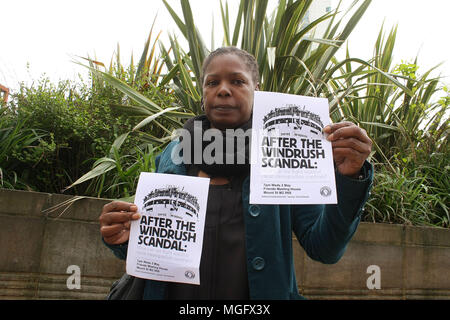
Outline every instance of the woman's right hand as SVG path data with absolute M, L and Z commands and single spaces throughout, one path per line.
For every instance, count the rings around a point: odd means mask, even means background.
M 111 245 L 122 244 L 129 240 L 130 229 L 131 221 L 139 219 L 140 217 L 139 213 L 137 213 L 137 207 L 135 204 L 119 201 L 114 201 L 105 205 L 99 218 L 101 235 L 106 243 Z

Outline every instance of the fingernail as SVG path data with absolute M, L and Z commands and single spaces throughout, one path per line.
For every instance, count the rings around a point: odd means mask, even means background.
M 132 219 L 136 220 L 140 218 L 142 216 L 138 213 L 134 213 L 132 216 Z
M 137 210 L 137 206 L 135 205 L 130 205 L 130 211 L 136 211 Z

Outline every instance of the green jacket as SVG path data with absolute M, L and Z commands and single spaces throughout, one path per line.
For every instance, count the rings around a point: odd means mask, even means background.
M 299 299 L 304 298 L 299 295 L 295 274 L 292 245 L 292 231 L 296 236 L 299 242 L 310 258 L 326 264 L 336 263 L 342 256 L 359 223 L 363 207 L 370 193 L 373 177 L 373 166 L 366 161 L 363 167 L 364 175 L 362 180 L 350 179 L 336 172 L 336 182 L 338 197 L 338 205 L 249 205 L 249 176 L 243 181 L 242 195 L 246 236 L 247 264 L 250 299 Z M 186 175 L 186 170 L 183 164 L 177 165 L 172 162 L 171 157 L 172 150 L 177 141 L 170 143 L 156 160 L 157 173 Z M 144 299 L 164 299 L 167 286 L 165 282 L 149 280 L 145 284 Z M 109 246 L 119 258 L 126 259 L 126 245 Z

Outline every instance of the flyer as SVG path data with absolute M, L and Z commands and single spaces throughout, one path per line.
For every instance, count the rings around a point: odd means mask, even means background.
M 206 178 L 154 173 L 141 173 L 138 183 L 135 198 L 135 202 L 141 217 L 131 223 L 126 264 L 126 273 L 141 278 L 172 282 L 179 282 L 200 285 L 199 269 L 202 249 L 204 226 L 210 178 Z
M 331 142 L 326 139 L 321 130 L 330 123 L 328 99 L 259 91 L 255 91 L 252 125 L 252 137 L 250 187 L 250 204 L 333 204 L 337 203 L 334 168 Z

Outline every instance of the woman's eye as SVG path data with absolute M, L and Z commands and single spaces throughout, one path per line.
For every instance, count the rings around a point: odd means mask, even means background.
M 217 85 L 218 81 L 216 80 L 211 80 L 206 82 L 207 86 L 212 86 Z
M 237 79 L 233 80 L 233 83 L 239 85 L 241 85 L 245 83 L 244 80 L 240 79 Z

